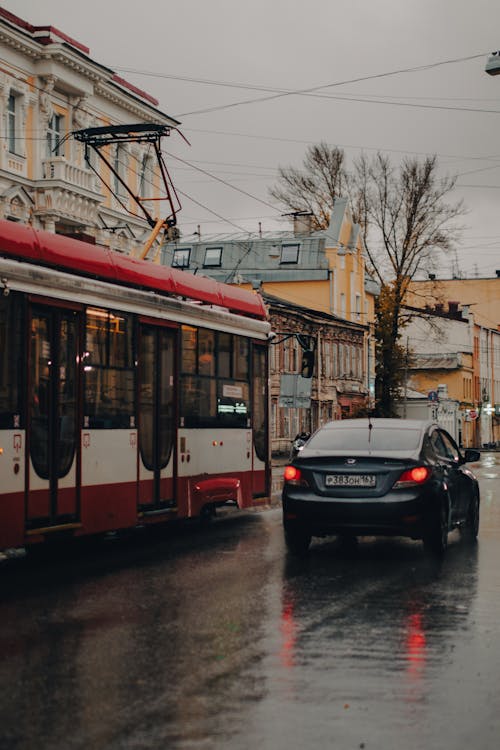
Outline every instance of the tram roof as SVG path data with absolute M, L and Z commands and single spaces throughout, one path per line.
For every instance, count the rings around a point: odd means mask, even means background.
M 267 319 L 267 313 L 262 297 L 257 293 L 201 276 L 193 275 L 181 270 L 124 255 L 110 249 L 65 236 L 34 229 L 30 226 L 10 221 L 0 221 L 0 255 L 17 258 L 24 261 L 122 285 L 154 291 L 158 293 L 179 297 L 225 308 L 232 312 L 259 319 Z

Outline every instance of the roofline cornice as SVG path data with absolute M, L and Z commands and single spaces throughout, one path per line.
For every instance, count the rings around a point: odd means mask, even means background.
M 83 53 L 65 42 L 42 45 L 36 39 L 32 39 L 26 34 L 11 27 L 4 19 L 0 24 L 0 42 L 24 55 L 34 62 L 55 62 L 81 75 L 96 86 L 96 92 L 112 103 L 118 104 L 141 119 L 148 121 L 160 119 L 173 127 L 180 125 L 178 121 L 157 109 L 153 103 L 141 97 L 133 91 L 128 91 L 113 79 L 115 72 L 111 69 L 97 63 L 89 58 Z M 33 75 L 44 75 L 34 70 Z
M 40 57 L 41 50 L 39 42 L 31 39 L 21 32 L 17 32 L 8 26 L 4 22 L 0 24 L 0 42 L 14 49 L 35 60 Z

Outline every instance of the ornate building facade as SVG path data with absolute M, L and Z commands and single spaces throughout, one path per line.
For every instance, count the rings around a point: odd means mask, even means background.
M 151 229 L 142 215 L 131 215 L 128 210 L 134 210 L 133 203 L 112 171 L 90 150 L 85 159 L 85 145 L 72 138 L 72 132 L 86 128 L 135 123 L 156 123 L 176 129 L 178 122 L 160 111 L 154 98 L 125 81 L 111 70 L 92 59 L 88 48 L 52 26 L 36 27 L 0 7 L 0 119 L 3 136 L 0 142 L 0 218 L 30 223 L 36 228 L 79 237 L 125 252 L 131 252 L 144 243 Z M 161 184 L 159 171 L 148 147 L 136 142 L 110 146 L 107 156 L 109 162 L 136 194 L 160 197 Z

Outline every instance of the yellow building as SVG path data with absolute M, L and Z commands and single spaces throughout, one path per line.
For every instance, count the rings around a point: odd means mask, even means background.
M 469 326 L 470 352 L 454 375 L 446 380 L 450 390 L 463 405 L 464 423 L 472 421 L 472 425 L 464 424 L 464 433 L 473 434 L 474 443 L 479 447 L 491 444 L 500 444 L 500 271 L 495 278 L 488 278 L 412 281 L 408 298 L 409 303 L 437 314 L 452 317 L 461 314 L 470 321 Z M 427 379 L 433 378 L 429 371 Z
M 410 283 L 407 300 L 408 304 L 420 307 L 427 305 L 442 310 L 447 308 L 450 302 L 460 303 L 462 308 L 470 308 L 474 315 L 475 323 L 491 329 L 500 329 L 500 270 L 495 278 L 438 279 L 414 280 Z

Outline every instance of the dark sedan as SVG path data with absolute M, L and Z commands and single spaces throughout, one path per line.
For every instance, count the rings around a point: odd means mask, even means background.
M 432 553 L 442 555 L 446 549 L 448 533 L 458 526 L 469 540 L 475 540 L 478 534 L 480 497 L 478 481 L 466 464 L 480 460 L 479 451 L 468 449 L 462 452 L 448 432 L 436 424 L 418 420 L 364 418 L 329 422 L 313 435 L 295 459 L 285 468 L 282 501 L 285 538 L 289 550 L 294 553 L 306 553 L 313 536 L 337 535 L 351 541 L 358 536 L 403 536 L 422 540 Z

